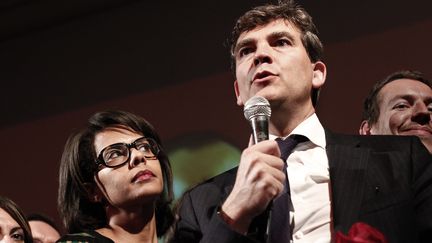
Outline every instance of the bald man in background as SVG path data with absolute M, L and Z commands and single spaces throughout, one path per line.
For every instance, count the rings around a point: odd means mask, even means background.
M 363 120 L 360 126 L 359 133 L 363 135 L 411 135 L 418 136 L 426 147 L 432 154 L 432 124 L 431 120 L 432 108 L 432 82 L 424 77 L 421 72 L 415 71 L 403 70 L 391 74 L 384 79 L 376 83 L 369 94 L 364 103 Z
M 43 215 L 39 214 L 31 214 L 27 216 L 27 219 L 31 229 L 34 243 L 53 243 L 57 241 L 60 237 L 60 231 L 58 227 L 56 225 L 51 219 Z

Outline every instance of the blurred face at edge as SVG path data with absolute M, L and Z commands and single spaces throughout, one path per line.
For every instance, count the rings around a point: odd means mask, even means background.
M 37 220 L 30 220 L 29 223 L 32 232 L 33 242 L 36 243 L 53 243 L 57 241 L 60 237 L 60 235 L 58 231 L 47 223 Z
M 398 135 L 411 135 L 418 136 L 431 153 L 432 151 L 432 123 L 431 119 L 432 109 L 432 89 L 427 85 L 419 81 L 408 79 L 399 79 L 390 82 L 383 86 L 379 92 L 377 97 L 379 109 L 379 116 L 377 122 L 361 128 L 364 130 L 359 132 L 365 135 L 369 134 Z
M 4 209 L 0 208 L 0 243 L 23 243 L 24 241 L 24 232 L 20 225 L 7 213 Z

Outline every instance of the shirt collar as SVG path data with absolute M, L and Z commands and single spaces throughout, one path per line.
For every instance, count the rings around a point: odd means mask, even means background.
M 301 135 L 302 135 L 308 138 L 311 142 L 320 147 L 325 148 L 326 144 L 325 135 L 325 131 L 316 114 L 314 113 L 298 125 L 287 137 L 294 134 Z M 276 139 L 275 135 L 270 134 L 270 139 Z

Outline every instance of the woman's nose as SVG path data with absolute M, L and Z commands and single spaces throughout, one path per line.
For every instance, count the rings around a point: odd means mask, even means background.
M 144 152 L 141 151 L 134 148 L 133 147 L 130 151 L 131 155 L 130 156 L 130 167 L 134 167 L 138 165 L 140 163 L 144 163 L 145 165 L 147 161 L 145 157 Z

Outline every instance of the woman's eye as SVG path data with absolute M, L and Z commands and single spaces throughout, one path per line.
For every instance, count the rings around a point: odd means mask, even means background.
M 108 161 L 109 160 L 114 159 L 118 157 L 122 156 L 122 154 L 120 150 L 111 150 L 113 151 L 109 151 L 105 157 Z
M 119 154 L 121 153 L 116 152 L 112 152 L 114 153 L 111 153 L 110 158 L 115 158 L 121 155 Z
M 142 143 L 144 144 L 139 144 L 137 147 L 138 150 L 143 151 L 148 151 L 150 149 L 150 145 L 147 143 Z
M 22 233 L 13 233 L 12 235 L 11 233 L 11 238 L 16 241 L 23 241 L 24 239 L 24 234 Z

